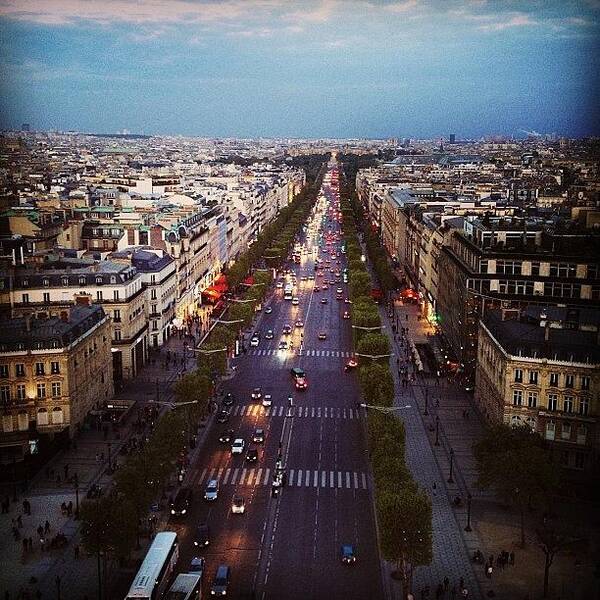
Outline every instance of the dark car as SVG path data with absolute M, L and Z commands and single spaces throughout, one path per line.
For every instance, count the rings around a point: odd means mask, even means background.
M 356 562 L 356 558 L 355 547 L 349 544 L 345 544 L 341 546 L 341 559 L 342 563 L 347 564 L 352 564 Z
M 210 542 L 210 527 L 205 523 L 201 523 L 197 528 L 195 534 L 194 541 L 194 545 L 198 547 L 208 546 Z
M 235 398 L 233 394 L 232 393 L 228 393 L 224 396 L 222 404 L 226 406 L 230 406 L 234 404 Z
M 223 596 L 227 595 L 227 593 L 231 575 L 231 571 L 229 566 L 225 565 L 220 565 L 217 570 L 211 589 L 211 595 L 216 596 Z
M 228 422 L 230 415 L 229 411 L 224 409 L 217 414 L 217 422 L 220 423 L 224 423 Z
M 258 452 L 256 448 L 251 448 L 247 451 L 246 458 L 246 462 L 256 462 L 258 459 Z
M 234 433 L 235 433 L 233 429 L 229 429 L 223 433 L 219 438 L 219 442 L 224 443 L 230 443 L 231 441 L 234 437 Z
M 292 328 L 289 324 L 285 324 L 283 328 L 283 334 L 286 335 L 290 335 L 292 332 Z
M 170 503 L 170 512 L 171 516 L 185 516 L 189 510 L 193 496 L 192 489 L 188 487 L 181 487 L 177 493 L 174 500 Z

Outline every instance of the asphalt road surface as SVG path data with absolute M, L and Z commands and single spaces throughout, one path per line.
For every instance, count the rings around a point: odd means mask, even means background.
M 203 593 L 210 598 L 210 587 L 218 565 L 227 563 L 233 571 L 227 597 L 266 599 L 377 599 L 383 596 L 366 452 L 364 412 L 358 408 L 359 392 L 356 372 L 343 372 L 352 351 L 351 320 L 341 318 L 352 306 L 344 301 L 348 296 L 348 286 L 329 270 L 344 270 L 346 256 L 340 252 L 340 239 L 319 246 L 310 229 L 301 237 L 308 252 L 292 268 L 298 277 L 294 294 L 300 302 L 297 306 L 283 299 L 283 290 L 278 288 L 266 303 L 258 325 L 261 335 L 259 347 L 247 347 L 247 352 L 234 359 L 236 376 L 224 385 L 236 397 L 228 424 L 215 424 L 192 471 L 194 498 L 192 509 L 184 519 L 171 521 L 169 528 L 179 533 L 181 548 L 177 572 L 186 572 L 194 555 L 206 558 Z M 219 443 L 219 436 L 229 428 L 249 446 L 258 448 L 258 462 L 247 463 L 244 454 L 232 456 L 230 444 Z M 325 180 L 323 191 L 327 196 L 323 232 L 339 232 L 340 225 L 336 218 L 326 221 L 338 197 Z M 200 550 L 193 545 L 194 530 L 199 523 L 209 523 L 211 543 Z M 272 497 L 272 485 L 279 453 L 287 479 L 278 496 Z M 202 499 L 206 483 L 212 477 L 221 481 L 217 500 L 210 503 Z M 307 373 L 308 390 L 297 391 L 289 370 L 301 366 Z M 357 560 L 353 565 L 342 564 L 340 557 L 341 544 L 355 544 Z M 273 396 L 270 409 L 250 397 L 255 387 Z M 245 497 L 245 514 L 231 514 L 232 497 L 237 494 Z M 252 444 L 252 433 L 257 426 L 265 430 L 265 443 Z M 317 256 L 330 262 L 319 276 L 314 269 Z M 321 287 L 323 279 L 334 281 L 327 290 L 314 291 L 315 284 Z M 293 350 L 277 350 L 281 340 L 294 343 Z M 287 337 L 281 332 L 286 324 L 292 325 L 293 334 Z M 343 288 L 343 300 L 336 300 L 336 288 Z M 270 340 L 264 338 L 270 328 L 275 336 Z M 335 248 L 336 259 L 324 252 Z M 295 327 L 296 320 L 303 320 L 304 327 Z M 327 339 L 317 339 L 320 332 L 326 333 Z M 290 409 L 288 396 L 293 396 L 293 405 Z M 311 275 L 315 280 L 301 281 Z

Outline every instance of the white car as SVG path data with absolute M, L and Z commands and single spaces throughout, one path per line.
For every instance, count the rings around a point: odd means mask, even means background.
M 272 398 L 271 394 L 265 394 L 263 397 L 262 401 L 262 405 L 265 407 L 270 407 L 272 404 Z
M 299 305 L 299 299 L 298 297 L 294 297 L 292 300 L 292 305 Z
M 252 337 L 250 342 L 250 346 L 253 347 L 258 347 L 259 345 L 259 341 L 260 341 L 258 337 Z
M 236 438 L 233 443 L 231 449 L 231 453 L 234 454 L 242 454 L 244 450 L 245 446 L 245 441 L 241 438 Z
M 245 500 L 243 497 L 239 496 L 234 496 L 232 502 L 232 513 L 235 514 L 244 514 L 245 510 Z
M 279 289 L 283 289 L 284 285 L 282 281 L 278 281 L 276 284 L 276 288 Z

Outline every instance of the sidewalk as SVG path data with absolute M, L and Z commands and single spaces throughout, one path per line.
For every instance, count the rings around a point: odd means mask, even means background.
M 457 546 L 452 562 L 474 573 L 481 591 L 486 595 L 492 589 L 497 600 L 511 600 L 515 598 L 541 598 L 543 582 L 543 555 L 528 531 L 528 545 L 524 550 L 519 547 L 520 532 L 517 513 L 496 500 L 493 492 L 480 490 L 476 487 L 477 469 L 471 446 L 481 438 L 485 426 L 474 407 L 472 396 L 456 384 L 443 378 L 438 379 L 432 372 L 430 377 L 419 378 L 409 387 L 399 388 L 401 393 L 397 400 L 400 404 L 409 403 L 418 407 L 418 419 L 414 419 L 416 411 L 408 410 L 401 413 L 407 432 L 407 459 L 413 473 L 424 488 L 430 490 L 434 513 L 434 566 L 416 571 L 423 581 L 431 574 L 435 574 L 435 581 L 429 583 L 433 590 L 439 579 L 439 563 L 447 562 L 448 548 L 444 540 L 450 535 Z M 592 597 L 591 560 L 576 569 L 574 554 L 555 557 L 550 576 L 550 598 L 568 597 L 572 599 Z M 408 337 L 416 344 L 436 342 L 430 324 L 423 319 L 418 320 L 418 306 L 395 304 L 395 315 L 400 326 L 409 328 Z M 491 578 L 486 578 L 483 565 L 475 565 L 469 560 L 478 548 L 487 559 L 492 554 L 495 558 L 503 550 L 515 553 L 515 565 L 502 569 L 495 566 Z M 464 531 L 467 524 L 467 493 L 472 495 L 471 532 Z M 398 341 L 394 340 L 393 345 L 398 357 L 406 356 L 406 343 L 402 349 Z M 436 417 L 439 417 L 439 446 L 435 446 L 436 434 Z M 452 480 L 449 484 L 451 450 L 453 451 Z M 461 504 L 458 508 L 451 503 L 456 496 L 461 497 Z M 438 467 L 431 471 L 430 458 L 434 460 Z M 392 368 L 398 382 L 395 356 Z M 436 491 L 432 489 L 432 474 L 436 481 Z M 424 416 L 426 395 L 428 416 Z M 386 314 L 383 318 L 392 327 Z M 469 598 L 476 597 L 470 592 Z
M 177 336 L 170 338 L 160 352 L 152 351 L 148 362 L 134 380 L 127 381 L 113 401 L 135 401 L 134 405 L 116 430 L 109 430 L 106 435 L 100 430 L 83 430 L 69 450 L 60 452 L 30 481 L 26 495 L 20 494 L 17 502 L 11 502 L 9 515 L 0 515 L 0 531 L 3 541 L 0 551 L 2 567 L 0 575 L 0 593 L 9 592 L 11 600 L 18 597 L 19 589 L 28 590 L 32 600 L 39 588 L 43 598 L 57 598 L 56 576 L 60 577 L 61 600 L 80 600 L 97 596 L 97 557 L 86 557 L 81 548 L 79 560 L 74 559 L 75 545 L 79 543 L 79 524 L 74 518 L 77 501 L 74 484 L 65 480 L 65 467 L 69 478 L 77 473 L 79 480 L 79 501 L 83 501 L 90 486 L 97 483 L 104 491 L 111 485 L 112 476 L 106 473 L 110 451 L 111 462 L 117 465 L 125 459 L 120 452 L 130 438 L 141 434 L 134 424 L 140 411 L 147 402 L 156 398 L 157 384 L 161 402 L 168 400 L 170 395 L 169 385 L 183 368 L 184 339 Z M 42 550 L 37 530 L 39 525 L 44 525 L 47 520 L 50 524 L 49 534 L 43 537 L 50 539 L 59 531 L 66 536 L 68 543 L 64 550 Z M 19 531 L 21 537 L 33 538 L 33 551 L 24 556 L 22 541 L 14 541 L 11 522 L 20 515 L 24 526 Z M 73 503 L 73 516 L 62 515 L 60 507 L 62 502 Z M 167 350 L 178 360 L 171 362 L 169 369 L 163 368 Z M 31 504 L 31 516 L 23 514 L 22 502 L 26 497 Z M 188 350 L 186 364 L 191 367 L 195 359 Z

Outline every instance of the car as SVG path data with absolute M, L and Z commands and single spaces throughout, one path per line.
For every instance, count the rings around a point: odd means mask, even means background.
M 236 438 L 233 443 L 231 447 L 231 453 L 234 454 L 242 454 L 245 447 L 245 443 L 243 439 L 241 438 Z
M 295 327 L 297 328 L 301 328 L 305 325 L 304 324 L 302 320 L 297 320 L 295 323 Z
M 350 319 L 351 317 L 350 313 L 348 311 L 344 311 L 343 315 L 343 319 Z
M 335 274 L 335 270 L 336 269 L 332 268 L 330 269 L 330 273 Z
M 198 573 L 202 575 L 205 570 L 205 559 L 202 557 L 194 557 L 191 561 L 188 570 L 189 573 Z
M 232 500 L 232 509 L 231 509 L 233 514 L 244 514 L 245 510 L 245 501 L 244 497 L 235 495 Z
M 229 429 L 223 433 L 219 438 L 219 442 L 224 443 L 230 443 L 235 433 L 233 429 Z
M 196 529 L 194 539 L 194 546 L 203 547 L 209 545 L 210 541 L 210 531 L 209 526 L 205 523 L 201 523 Z
M 287 350 L 288 346 L 287 342 L 285 340 L 281 340 L 278 346 L 278 350 Z
M 267 331 L 265 335 L 265 339 L 270 340 L 274 338 L 274 334 L 273 331 L 269 329 Z
M 217 500 L 218 496 L 219 487 L 219 483 L 217 479 L 212 479 L 208 481 L 208 482 L 205 488 L 204 499 L 208 501 L 213 501 Z
M 189 509 L 192 501 L 193 495 L 192 489 L 189 487 L 183 487 L 178 490 L 174 500 L 170 504 L 170 512 L 171 516 L 185 516 Z
M 226 409 L 221 409 L 217 415 L 216 419 L 218 423 L 225 423 L 229 421 L 230 415 L 229 411 Z
M 217 569 L 211 588 L 211 596 L 226 596 L 227 594 L 231 576 L 231 570 L 229 566 L 225 565 L 220 565 Z
M 305 372 L 300 368 L 296 367 L 291 369 L 291 374 L 294 381 L 295 388 L 299 390 L 303 390 L 307 389 L 308 385 Z
M 265 311 L 266 314 L 271 314 L 273 309 L 270 306 L 266 308 Z
M 223 399 L 222 404 L 226 406 L 231 406 L 234 404 L 235 398 L 233 394 L 229 392 L 230 393 L 226 393 Z
M 255 388 L 254 388 L 251 394 L 251 398 L 254 399 L 260 399 L 262 396 L 262 389 L 261 387 L 257 387 Z
M 314 288 L 314 292 L 318 292 L 320 291 L 320 287 L 317 285 L 315 285 Z
M 292 333 L 292 329 L 291 325 L 287 324 L 283 326 L 283 334 L 285 335 L 289 335 Z
M 262 404 L 264 407 L 268 407 L 271 406 L 272 402 L 272 398 L 271 394 L 265 394 L 262 399 Z
M 293 297 L 292 300 L 292 305 L 296 305 L 295 306 L 299 305 L 299 298 L 297 297 Z
M 253 434 L 253 435 L 252 439 L 254 443 L 263 443 L 265 438 L 264 437 L 264 429 L 260 428 L 256 428 Z
M 337 288 L 336 291 L 337 294 L 341 294 L 343 293 L 343 289 L 341 288 Z
M 344 302 L 347 304 L 352 304 L 352 302 L 349 298 L 345 298 Z
M 326 280 L 325 279 L 322 286 L 322 290 L 324 291 L 329 289 L 329 288 L 328 284 Z
M 260 339 L 257 337 L 253 336 L 250 341 L 250 346 L 253 347 L 258 347 L 260 342 Z
M 357 363 L 356 359 L 351 358 L 346 364 L 344 368 L 345 371 L 349 371 L 355 369 L 358 365 L 358 361 Z
M 343 300 L 343 295 L 341 294 L 336 294 L 336 299 L 339 301 Z
M 321 304 L 326 304 L 328 303 L 328 299 L 324 297 L 324 298 L 321 299 Z
M 245 460 L 250 463 L 257 462 L 258 458 L 258 452 L 256 448 L 249 448 L 246 454 L 246 456 Z
M 355 547 L 350 544 L 343 544 L 341 547 L 341 560 L 343 564 L 352 564 L 356 562 L 356 556 Z
M 284 285 L 285 284 L 281 281 L 278 281 L 276 284 L 276 288 L 279 289 L 283 289 Z
M 327 334 L 324 332 L 320 332 L 318 335 L 318 339 L 321 340 L 326 340 L 327 338 Z

